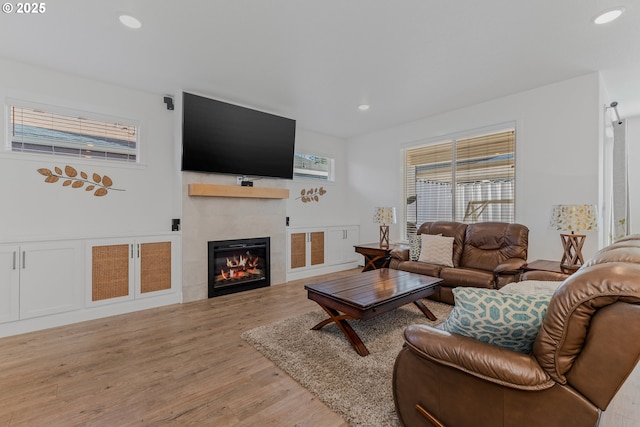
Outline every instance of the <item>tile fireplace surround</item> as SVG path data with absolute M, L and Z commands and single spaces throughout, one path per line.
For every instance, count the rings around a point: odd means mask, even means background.
M 286 231 L 285 227 L 286 203 L 285 199 L 276 199 L 213 197 L 194 197 L 188 195 L 188 184 L 197 183 L 227 185 L 236 185 L 236 176 L 228 176 L 182 172 L 182 196 L 183 208 L 182 217 L 183 281 L 183 301 L 188 302 L 208 298 L 207 267 L 207 241 L 240 239 L 269 236 L 271 240 L 271 285 L 282 283 L 286 280 Z M 260 179 L 255 185 L 273 188 L 284 188 L 284 183 L 278 180 Z

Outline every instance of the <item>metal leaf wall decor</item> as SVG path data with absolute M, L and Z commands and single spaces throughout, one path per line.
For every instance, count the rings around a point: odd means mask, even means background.
M 305 189 L 301 190 L 300 196 L 295 199 L 300 199 L 303 203 L 314 202 L 320 202 L 320 197 L 324 195 L 327 191 L 322 187 L 317 188 L 313 188 L 306 190 Z
M 87 173 L 83 171 L 78 172 L 76 169 L 70 166 L 65 166 L 64 172 L 60 167 L 54 167 L 53 171 L 46 168 L 37 169 L 37 172 L 45 177 L 45 183 L 55 183 L 62 180 L 62 186 L 73 188 L 83 188 L 87 192 L 93 192 L 93 195 L 99 197 L 107 195 L 109 191 L 126 191 L 123 189 L 112 188 L 113 181 L 109 176 L 105 175 L 102 176 L 96 173 L 93 173 L 90 180 Z

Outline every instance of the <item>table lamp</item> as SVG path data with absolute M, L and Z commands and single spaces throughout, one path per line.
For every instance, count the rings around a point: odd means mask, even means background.
M 586 235 L 574 233 L 587 231 L 596 229 L 597 224 L 595 206 L 590 204 L 574 204 L 572 205 L 554 205 L 552 215 L 551 224 L 557 230 L 568 231 L 572 234 L 560 234 L 563 245 L 564 252 L 561 262 L 561 266 L 568 269 L 578 269 L 584 262 L 581 250 L 583 246 Z
M 389 224 L 396 224 L 396 215 L 394 207 L 376 207 L 374 210 L 373 222 L 380 224 L 380 248 L 389 248 Z

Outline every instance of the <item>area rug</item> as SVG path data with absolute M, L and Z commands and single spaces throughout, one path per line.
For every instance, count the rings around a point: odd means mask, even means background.
M 372 319 L 363 321 L 353 320 L 348 321 L 371 353 L 363 358 L 356 353 L 335 324 L 330 324 L 317 331 L 309 329 L 326 318 L 327 314 L 320 310 L 246 331 L 241 336 L 280 368 L 310 391 L 353 426 L 399 426 L 392 397 L 392 370 L 395 359 L 403 344 L 403 330 L 410 324 L 424 324 L 435 325 L 443 322 L 453 307 L 425 299 L 425 303 L 439 320 L 430 322 L 415 305 L 410 304 Z

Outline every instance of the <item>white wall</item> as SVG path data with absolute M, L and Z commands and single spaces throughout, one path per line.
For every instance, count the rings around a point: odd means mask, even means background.
M 403 196 L 401 147 L 442 136 L 509 122 L 516 122 L 516 221 L 529 227 L 529 259 L 561 259 L 562 249 L 559 233 L 549 225 L 552 205 L 563 203 L 598 203 L 599 157 L 601 134 L 601 120 L 600 80 L 597 72 L 576 78 L 394 127 L 349 140 L 347 150 L 350 193 L 355 194 L 350 204 L 361 225 L 361 241 L 377 241 L 378 227 L 370 222 L 373 207 L 382 205 L 403 206 Z M 583 254 L 588 257 L 597 249 L 597 232 L 588 232 Z M 396 224 L 391 231 L 391 240 L 399 240 L 400 225 Z
M 346 140 L 297 128 L 296 134 L 296 151 L 328 157 L 335 159 L 335 182 L 320 183 L 312 180 L 299 180 L 287 181 L 286 185 L 290 190 L 291 195 L 286 204 L 286 212 L 290 219 L 290 227 L 324 225 L 342 225 L 355 224 L 357 217 L 349 208 L 349 198 L 347 180 Z M 316 189 L 322 186 L 327 192 L 316 201 L 303 203 L 300 197 L 302 190 Z
M 166 110 L 161 95 L 121 87 L 10 61 L 0 60 L 0 99 L 5 106 L 7 97 L 138 120 L 140 124 L 140 142 L 142 165 L 131 166 L 108 162 L 92 162 L 79 159 L 12 153 L 0 153 L 0 198 L 2 205 L 2 220 L 0 224 L 0 242 L 28 238 L 37 238 L 84 237 L 166 232 L 170 231 L 171 219 L 180 213 L 179 200 L 175 184 L 177 173 L 174 167 L 174 113 Z M 126 191 L 110 191 L 106 196 L 96 197 L 82 189 L 65 188 L 60 183 L 45 183 L 43 176 L 37 173 L 38 168 L 65 168 L 66 164 L 90 174 L 108 175 L 113 181 L 113 188 L 120 188 Z M 0 121 L 0 140 L 3 148 L 7 143 L 7 110 Z

